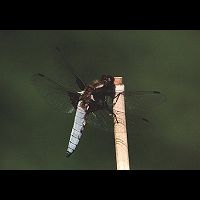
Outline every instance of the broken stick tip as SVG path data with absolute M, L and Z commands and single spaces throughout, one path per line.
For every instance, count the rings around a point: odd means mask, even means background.
M 114 84 L 117 85 L 121 85 L 122 83 L 122 77 L 114 77 Z

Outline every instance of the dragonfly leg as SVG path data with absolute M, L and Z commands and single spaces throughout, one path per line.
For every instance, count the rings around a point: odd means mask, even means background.
M 115 105 L 118 100 L 120 95 L 124 93 L 122 92 L 118 94 L 113 98 L 113 100 L 116 99 L 116 100 L 113 104 Z
M 114 117 L 117 123 L 119 123 L 119 122 L 115 113 L 113 113 L 113 117 Z
M 117 123 L 119 123 L 119 122 L 116 115 L 113 111 L 114 110 L 110 109 L 107 103 L 108 102 L 103 103 L 105 104 L 105 107 L 109 114 L 113 116 Z

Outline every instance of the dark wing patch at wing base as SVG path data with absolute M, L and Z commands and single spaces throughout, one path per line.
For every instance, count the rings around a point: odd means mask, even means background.
M 89 113 L 89 114 L 86 119 L 86 120 L 88 124 L 89 125 L 94 127 L 100 130 L 102 130 L 108 132 L 113 132 L 113 125 L 114 121 L 113 120 L 113 116 L 111 116 L 106 112 L 108 111 L 102 110 L 98 110 L 100 111 L 96 111 L 93 113 Z

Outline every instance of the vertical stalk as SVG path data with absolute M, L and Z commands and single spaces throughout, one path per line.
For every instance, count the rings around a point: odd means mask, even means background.
M 126 122 L 125 110 L 124 93 L 124 88 L 125 88 L 122 82 L 122 77 L 114 77 L 115 91 L 115 97 L 113 101 L 113 113 L 115 114 L 116 118 L 114 118 L 114 132 L 115 144 L 116 158 L 117 170 L 130 170 L 129 162 L 128 145 L 127 137 Z

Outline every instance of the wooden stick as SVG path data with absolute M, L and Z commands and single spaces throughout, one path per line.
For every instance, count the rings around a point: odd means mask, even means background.
M 125 108 L 124 97 L 124 86 L 122 83 L 122 77 L 114 77 L 115 91 L 115 97 L 113 101 L 113 113 L 115 114 L 116 118 L 116 120 L 114 117 L 114 130 L 115 144 L 116 156 L 117 170 L 130 170 L 129 162 L 128 147 L 127 137 L 126 124 Z

